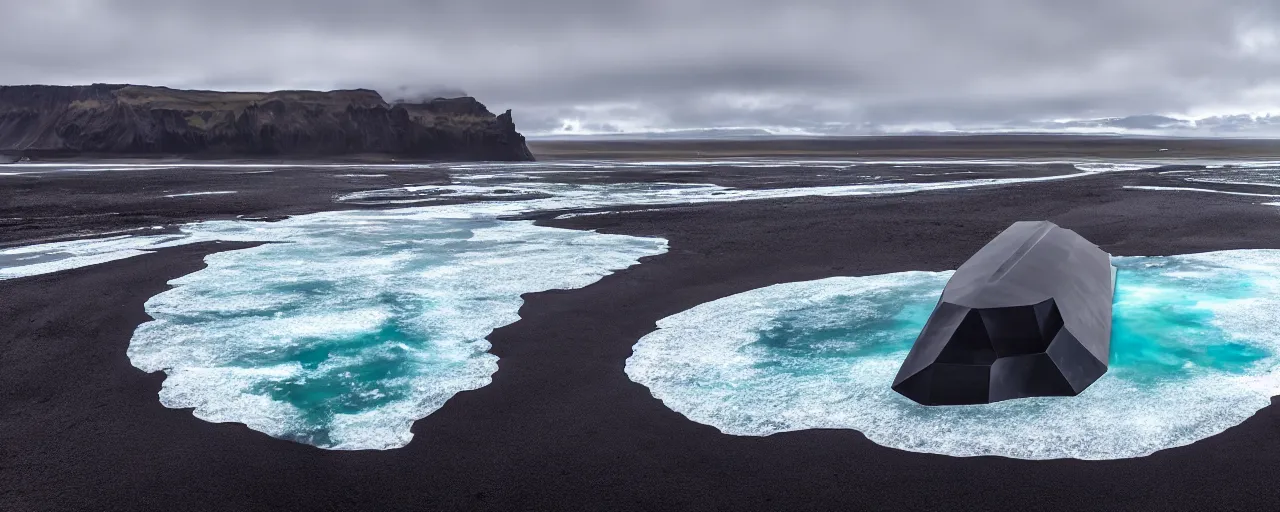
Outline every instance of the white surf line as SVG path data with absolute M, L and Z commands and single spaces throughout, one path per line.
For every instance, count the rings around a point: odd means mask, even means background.
M 1243 196 L 1275 198 L 1280 196 L 1280 194 L 1268 194 L 1222 191 L 1202 188 L 1182 187 L 1146 186 L 1124 186 L 1123 189 L 1154 191 L 1178 191 L 1193 192 L 1212 193 Z
M 435 185 L 355 192 L 338 196 L 339 202 L 362 201 L 379 201 L 413 199 L 416 192 L 427 192 L 434 196 L 441 195 L 459 197 L 465 195 L 479 195 L 496 198 L 515 194 L 492 194 L 497 189 L 549 194 L 551 198 L 524 202 L 524 212 L 543 210 L 595 208 L 609 207 L 615 205 L 663 205 L 713 203 L 820 196 L 831 197 L 886 195 L 1053 181 L 1106 173 L 1150 168 L 1144 165 L 1105 163 L 1076 164 L 1077 173 L 1019 178 L 990 178 L 928 183 L 887 183 L 885 179 L 879 183 L 770 189 L 744 189 L 705 184 L 652 183 L 648 185 L 670 185 L 678 188 L 651 191 L 637 190 L 625 191 L 613 190 L 609 187 L 641 184 L 591 185 L 549 184 L 545 189 L 523 184 L 519 187 L 505 186 L 481 187 L 465 185 Z
M 184 234 L 168 235 L 122 235 L 46 243 L 0 250 L 0 260 L 24 261 L 37 260 L 37 263 L 14 266 L 0 266 L 0 281 L 85 267 L 147 254 L 157 249 L 188 244 L 204 240 L 193 240 Z
M 565 166 L 564 168 L 552 170 L 541 170 L 519 171 L 515 171 L 510 174 L 530 175 L 545 174 L 570 174 L 601 173 L 610 173 L 616 170 L 612 168 L 601 168 L 598 166 L 588 169 L 584 169 L 574 166 Z M 572 170 L 564 170 L 566 169 L 574 169 Z
M 581 169 L 577 172 L 609 172 L 619 169 L 629 169 L 653 167 L 730 167 L 753 168 L 786 167 L 808 167 L 812 168 L 845 167 L 861 163 L 853 161 L 827 160 L 784 160 L 768 159 L 746 160 L 724 160 L 709 159 L 703 160 L 635 161 L 576 161 L 524 162 L 514 166 L 540 168 L 539 170 L 515 171 L 526 173 L 561 173 L 568 169 Z M 457 170 L 503 168 L 511 167 L 511 164 L 479 164 L 477 165 L 455 165 L 448 168 Z
M 612 214 L 623 214 L 645 212 L 663 211 L 666 209 L 660 208 L 648 208 L 646 209 L 622 210 L 615 210 L 595 212 L 574 213 L 564 214 L 555 217 L 554 220 L 564 220 L 577 217 L 594 216 Z
M 160 230 L 164 229 L 164 226 L 152 226 L 150 227 L 142 227 L 93 233 L 91 235 L 92 237 L 105 239 L 113 237 L 116 235 L 135 233 L 141 231 Z M 85 240 L 91 238 L 77 238 L 69 240 Z
M 796 166 L 811 167 L 841 167 L 863 165 L 892 165 L 896 167 L 939 165 L 990 165 L 1003 166 L 1032 165 L 1062 163 L 1068 164 L 1077 162 L 1058 160 L 1020 160 L 998 159 L 914 159 L 892 160 L 858 159 L 779 159 L 764 157 L 763 158 L 686 160 L 654 161 L 621 161 L 608 163 L 624 167 L 671 166 L 722 166 L 745 167 L 792 167 Z
M 1230 169 L 1252 169 L 1274 167 L 1280 166 L 1280 161 L 1267 161 L 1269 160 L 1246 162 L 1248 161 L 1218 161 L 1216 160 L 1205 163 L 1206 168 L 1211 170 Z
M 660 188 L 660 184 L 560 185 L 543 190 L 535 187 L 413 186 L 347 194 L 338 198 L 369 204 L 403 204 L 409 210 L 433 211 L 434 215 L 455 216 L 459 218 L 483 218 L 525 214 L 538 211 L 596 209 L 642 206 L 656 207 L 819 196 L 832 197 L 873 196 L 1062 180 L 1104 173 L 1148 168 L 1150 166 L 1108 163 L 1085 163 L 1076 165 L 1079 173 L 1021 178 L 989 178 L 937 183 L 889 183 L 782 189 L 734 189 L 711 185 L 682 185 L 678 188 Z M 43 274 L 128 258 L 164 248 L 212 240 L 259 239 L 232 234 L 189 233 L 189 225 L 182 225 L 176 235 L 141 235 L 33 245 L 0 250 L 0 257 L 41 253 L 53 258 L 46 262 L 15 267 L 0 267 L 0 280 Z M 487 196 L 491 200 L 452 206 L 429 205 L 430 202 L 450 199 L 449 192 L 458 196 Z M 408 195 L 418 190 L 447 191 L 444 197 L 434 195 L 427 197 Z M 173 195 L 168 197 L 216 193 L 236 193 L 230 190 Z M 528 199 L 527 192 L 539 192 L 549 197 Z M 523 197 L 517 193 L 491 193 L 498 191 L 526 192 Z M 197 227 L 210 225 L 206 223 L 193 223 Z
M 386 174 L 339 174 L 337 175 L 333 175 L 333 177 L 354 178 L 364 178 L 385 177 L 390 176 Z
M 552 193 L 541 189 L 529 188 L 525 185 L 502 185 L 486 186 L 457 184 L 459 185 L 407 185 L 403 187 L 354 192 L 337 196 L 337 200 L 342 201 L 383 199 L 406 199 L 404 193 L 425 192 L 431 192 L 430 197 L 447 198 L 470 197 L 490 197 L 494 198 L 517 197 L 521 195 Z
M 561 174 L 572 168 L 572 172 L 593 173 L 611 173 L 620 170 L 671 167 L 711 167 L 766 168 L 796 167 L 849 170 L 861 166 L 899 164 L 892 166 L 902 168 L 922 168 L 939 165 L 979 165 L 1008 168 L 1026 165 L 1072 165 L 1077 166 L 1108 165 L 1113 163 L 1102 161 L 1027 160 L 993 160 L 971 159 L 941 160 L 760 160 L 702 160 L 579 162 L 531 162 L 519 167 L 534 167 L 533 171 L 513 169 L 499 176 L 546 174 Z M 1141 162 L 1127 165 L 1134 169 L 1147 169 L 1169 164 L 1165 162 Z M 453 166 L 449 169 L 491 169 L 493 165 Z M 700 170 L 663 170 L 658 173 L 695 173 L 706 172 Z M 966 170 L 937 173 L 942 175 L 959 174 L 973 174 L 977 171 Z
M 487 180 L 492 179 L 515 178 L 528 178 L 520 175 L 511 175 L 513 176 L 494 174 L 475 174 L 473 175 L 451 175 L 450 177 L 455 180 Z
M 534 175 L 530 172 L 517 172 L 509 174 L 451 174 L 450 178 L 454 180 L 463 181 L 476 181 L 506 179 L 507 180 L 542 180 L 547 178 L 542 176 Z M 606 171 L 589 171 L 592 172 L 608 172 Z M 569 171 L 572 172 L 580 172 L 578 171 Z M 561 174 L 557 172 L 554 174 Z
M 415 199 L 385 200 L 373 201 L 375 200 L 365 201 L 348 201 L 347 204 L 370 206 L 396 204 L 405 204 L 428 203 L 448 200 L 451 198 L 445 197 L 429 197 L 431 198 Z
M 1218 184 L 1241 185 L 1265 187 L 1280 188 L 1280 184 L 1271 183 L 1249 182 L 1242 182 L 1219 179 L 1201 178 L 1184 178 L 1184 181 L 1206 183 Z
M 181 193 L 162 196 L 167 198 L 188 197 L 193 196 L 212 195 L 216 195 L 235 194 L 239 191 L 209 191 L 207 192 L 203 192 Z

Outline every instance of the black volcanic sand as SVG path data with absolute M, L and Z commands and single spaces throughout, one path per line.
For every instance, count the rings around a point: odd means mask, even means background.
M 1012 221 L 1045 218 L 1077 231 L 1116 255 L 1176 254 L 1230 248 L 1280 248 L 1280 209 L 1259 205 L 1260 198 L 1216 194 L 1123 190 L 1121 185 L 1177 183 L 1155 173 L 1127 173 L 1021 185 L 879 197 L 815 198 L 708 205 L 546 222 L 557 226 L 669 238 L 671 250 L 585 288 L 526 295 L 520 321 L 490 335 L 500 366 L 490 386 L 457 395 L 440 410 L 414 424 L 415 440 L 405 448 L 381 452 L 338 452 L 277 440 L 239 425 L 205 423 L 186 410 L 165 409 L 156 398 L 164 375 L 142 373 L 124 356 L 134 327 L 146 319 L 143 302 L 166 288 L 166 281 L 199 269 L 203 254 L 241 246 L 214 244 L 182 247 L 88 268 L 0 282 L 0 510 L 777 510 L 1270 510 L 1280 501 L 1280 409 L 1273 405 L 1221 435 L 1143 458 L 1111 461 L 1027 461 L 992 457 L 956 458 L 882 448 L 851 430 L 812 430 L 761 437 L 729 437 L 667 409 L 622 371 L 632 345 L 663 317 L 724 296 L 776 283 L 836 276 L 954 268 Z
M 357 205 L 335 204 L 333 197 L 344 193 L 409 185 L 445 184 L 449 182 L 448 172 L 439 169 L 333 168 L 197 168 L 76 171 L 39 171 L 32 167 L 0 167 L 0 173 L 23 173 L 15 176 L 0 175 L 0 248 L 124 230 L 148 229 L 154 226 L 169 227 L 190 221 L 241 217 L 271 219 L 323 210 L 361 207 Z M 230 194 L 164 197 L 168 195 L 235 190 Z M 343 177 L 355 174 L 386 176 Z
M 452 171 L 442 168 L 399 169 L 382 167 L 358 168 L 290 167 L 265 169 L 201 167 L 89 171 L 36 171 L 31 168 L 5 167 L 0 172 L 20 172 L 17 176 L 0 175 L 0 248 L 109 234 L 155 234 L 175 230 L 179 224 L 200 220 L 223 219 L 271 220 L 323 210 L 389 208 L 446 204 L 486 199 L 462 195 L 438 196 L 435 201 L 409 204 L 385 204 L 372 197 L 369 201 L 335 201 L 336 196 L 359 191 L 390 189 L 411 185 L 489 185 L 493 181 L 464 179 L 468 175 L 493 173 L 485 169 Z M 1076 169 L 1065 165 L 1022 164 L 950 166 L 923 168 L 886 165 L 865 165 L 850 169 L 819 169 L 795 167 L 746 168 L 716 165 L 625 169 L 604 173 L 549 169 L 539 170 L 538 179 L 514 180 L 513 187 L 534 186 L 548 182 L 592 184 L 637 182 L 708 183 L 737 188 L 765 188 L 911 182 L 921 183 L 967 179 L 1043 176 L 1073 173 Z M 228 191 L 237 193 L 165 197 L 169 195 Z M 525 194 L 524 199 L 547 197 L 541 194 Z M 165 231 L 151 230 L 160 225 Z

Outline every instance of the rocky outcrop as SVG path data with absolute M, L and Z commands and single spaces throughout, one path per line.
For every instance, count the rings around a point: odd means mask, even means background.
M 437 99 L 421 103 L 389 103 L 373 90 L 307 91 L 282 91 L 266 93 L 190 91 L 148 86 L 98 84 L 87 86 L 0 86 L 0 155 L 87 155 L 328 156 L 366 154 L 384 154 L 435 160 L 533 160 L 523 137 L 516 130 L 510 111 L 496 116 L 472 97 Z

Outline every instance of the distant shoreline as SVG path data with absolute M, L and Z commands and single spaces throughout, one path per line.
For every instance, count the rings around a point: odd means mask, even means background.
M 1179 159 L 1210 158 L 1251 159 L 1256 158 L 1280 158 L 1280 140 L 1256 139 L 1204 139 L 1077 135 L 910 135 L 906 136 L 885 136 L 805 138 L 705 139 L 528 139 L 527 144 L 537 158 L 550 160 L 585 158 L 639 158 L 800 157 L 917 158 L 961 159 L 970 158 L 1072 158 Z
M 537 160 L 612 159 L 699 159 L 773 157 L 870 159 L 913 158 L 948 160 L 983 159 L 1023 159 L 1041 161 L 1060 159 L 1135 159 L 1139 160 L 1254 159 L 1280 159 L 1280 140 L 1263 139 L 1193 138 L 1168 138 L 1085 135 L 905 135 L 899 136 L 723 138 L 719 139 L 600 139 L 587 137 L 580 139 L 528 139 L 527 145 Z M 33 162 L 103 161 L 277 162 L 330 162 L 383 164 L 476 161 L 471 159 L 431 158 L 384 153 L 367 153 L 336 155 L 314 154 L 192 153 L 85 153 L 57 151 L 0 149 L 0 157 L 27 157 Z

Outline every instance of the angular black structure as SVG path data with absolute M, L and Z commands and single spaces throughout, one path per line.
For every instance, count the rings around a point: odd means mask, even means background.
M 1014 223 L 975 254 L 956 271 L 945 288 L 941 298 L 894 380 L 892 389 L 923 405 L 981 404 L 1026 397 L 1077 395 L 1108 370 L 1115 269 L 1110 263 L 1110 255 L 1072 231 L 1046 221 Z

